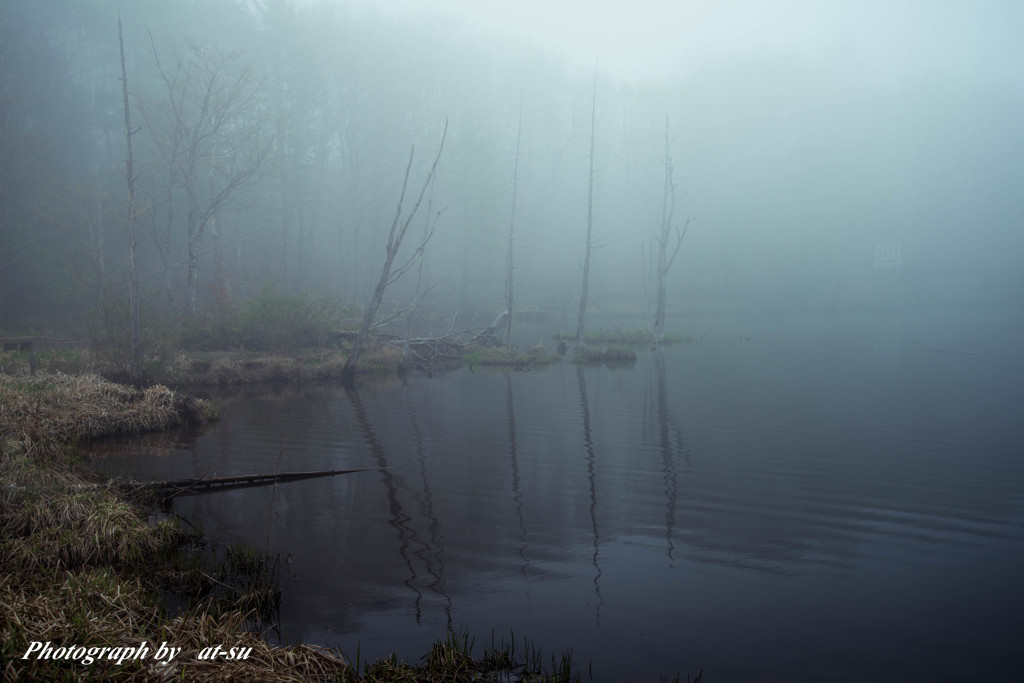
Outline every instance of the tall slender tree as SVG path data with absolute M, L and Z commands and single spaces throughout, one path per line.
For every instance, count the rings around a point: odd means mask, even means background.
M 589 278 L 590 259 L 592 248 L 593 189 L 594 179 L 594 151 L 595 133 L 597 72 L 595 68 L 593 88 L 590 146 L 586 236 L 583 267 L 583 276 L 575 346 L 576 350 L 582 350 L 586 347 L 584 341 Z
M 132 129 L 131 123 L 122 22 L 119 14 L 118 24 L 122 86 L 126 143 L 126 176 L 128 193 L 127 222 L 129 241 L 128 262 L 130 322 L 130 361 L 129 370 L 133 383 L 141 384 L 143 376 L 138 283 L 136 271 L 136 248 L 135 181 L 132 139 L 136 131 Z
M 507 270 L 506 291 L 507 304 L 506 309 L 507 316 L 506 325 L 506 346 L 510 346 L 512 329 L 514 298 L 514 264 L 513 260 L 514 244 L 514 232 L 516 216 L 516 210 L 518 179 L 518 171 L 520 158 L 523 104 L 523 98 L 521 94 L 514 165 L 510 225 L 508 235 L 506 272 Z
M 669 256 L 669 245 L 673 230 L 674 209 L 678 201 L 673 174 L 674 169 L 671 154 L 671 142 L 669 134 L 669 119 L 666 115 L 664 139 L 665 149 L 665 161 L 662 214 L 659 234 L 655 238 L 658 244 L 658 258 L 656 276 L 656 307 L 652 335 L 652 345 L 657 345 L 663 340 L 666 311 L 666 277 L 677 255 L 690 223 L 689 216 L 680 230 L 679 226 L 674 226 L 675 244 Z

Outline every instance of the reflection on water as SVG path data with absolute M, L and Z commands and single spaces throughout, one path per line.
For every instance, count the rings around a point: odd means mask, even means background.
M 294 559 L 282 580 L 281 638 L 327 644 L 377 657 L 394 651 L 416 660 L 449 627 L 527 636 L 549 651 L 572 647 L 599 680 L 649 679 L 704 669 L 713 680 L 1001 678 L 1024 634 L 1024 592 L 1018 578 L 1024 570 L 1024 463 L 1021 458 L 1024 363 L 1015 359 L 1024 337 L 1005 318 L 950 321 L 938 313 L 909 319 L 902 314 L 830 320 L 734 318 L 716 322 L 703 344 L 644 351 L 633 368 L 581 367 L 564 364 L 533 372 L 481 372 L 368 383 L 351 392 L 332 385 L 264 388 L 220 399 L 223 421 L 207 432 L 132 441 L 104 449 L 95 462 L 103 470 L 152 480 L 269 472 L 298 470 L 379 467 L 383 470 L 175 500 L 176 510 L 217 538 L 263 545 Z
M 520 572 L 527 587 L 526 597 L 529 602 L 530 596 L 529 586 L 530 580 L 528 572 L 531 563 L 527 557 L 527 535 L 523 512 L 523 501 L 520 486 L 519 468 L 517 450 L 514 405 L 511 377 L 511 371 L 505 371 L 506 407 L 508 418 L 508 430 L 509 454 L 511 473 L 511 483 L 516 516 L 520 532 L 518 538 L 520 542 L 519 555 L 522 561 Z
M 593 536 L 593 553 L 592 562 L 594 569 L 594 576 L 593 580 L 596 599 L 595 610 L 595 623 L 601 629 L 600 611 L 604 601 L 601 595 L 600 586 L 601 571 L 599 561 L 599 543 L 600 539 L 596 514 L 597 502 L 594 447 L 592 436 L 589 405 L 585 381 L 585 373 L 583 365 L 578 365 L 576 369 L 583 420 L 583 444 L 586 455 L 587 475 L 590 497 L 589 511 Z

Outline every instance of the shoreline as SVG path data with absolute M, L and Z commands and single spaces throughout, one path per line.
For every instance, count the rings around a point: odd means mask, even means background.
M 91 375 L 71 375 L 45 370 L 29 376 L 0 374 L 0 575 L 0 670 L 5 680 L 82 680 L 86 679 L 307 681 L 509 680 L 578 681 L 570 655 L 550 665 L 531 649 L 519 660 L 514 646 L 492 643 L 481 658 L 474 657 L 474 640 L 466 633 L 452 633 L 436 643 L 417 666 L 399 661 L 394 656 L 371 663 L 354 660 L 337 650 L 313 645 L 270 646 L 261 635 L 280 597 L 274 579 L 275 563 L 248 548 L 227 548 L 224 554 L 206 552 L 212 541 L 181 529 L 174 518 L 157 519 L 154 503 L 132 495 L 131 490 L 88 469 L 79 451 L 83 445 L 109 437 L 163 430 L 195 424 L 197 417 L 184 407 L 191 401 L 204 421 L 216 421 L 216 409 L 207 401 L 190 399 L 161 385 L 138 390 Z M 168 592 L 191 597 L 191 606 L 172 615 L 161 597 Z M 178 648 L 177 655 L 168 658 L 169 648 Z

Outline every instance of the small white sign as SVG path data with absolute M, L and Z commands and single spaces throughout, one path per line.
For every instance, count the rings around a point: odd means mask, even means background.
M 898 242 L 876 242 L 875 247 L 875 268 L 898 268 L 901 264 L 901 244 Z

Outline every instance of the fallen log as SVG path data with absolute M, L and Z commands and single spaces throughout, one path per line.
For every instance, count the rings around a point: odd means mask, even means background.
M 205 477 L 144 483 L 141 488 L 154 492 L 162 499 L 168 499 L 180 496 L 248 487 L 267 486 L 275 483 L 369 471 L 376 471 L 386 468 L 361 468 L 359 469 L 310 471 L 214 477 L 210 478 Z

